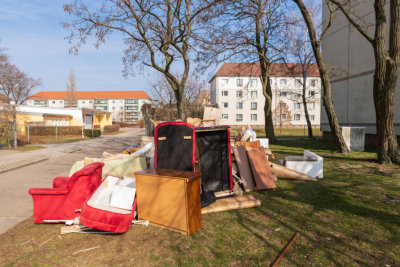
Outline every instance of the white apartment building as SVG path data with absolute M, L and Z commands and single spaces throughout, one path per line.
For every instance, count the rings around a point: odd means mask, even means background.
M 230 125 L 244 125 L 261 126 L 265 125 L 264 112 L 265 99 L 263 95 L 260 77 L 260 70 L 258 64 L 243 63 L 225 63 L 216 73 L 210 81 L 211 86 L 211 104 L 217 104 L 220 109 L 222 114 L 220 123 Z M 274 126 L 278 127 L 282 124 L 283 127 L 302 127 L 307 126 L 302 98 L 302 85 L 301 66 L 297 64 L 274 63 L 270 69 L 270 80 L 272 88 L 273 101 L 272 107 Z M 306 100 L 311 123 L 313 127 L 319 127 L 320 123 L 321 105 L 321 84 L 317 66 L 313 65 L 309 70 L 308 76 L 306 80 Z
M 76 101 L 75 107 L 106 111 L 111 112 L 113 121 L 117 122 L 136 123 L 141 117 L 140 111 L 143 104 L 152 102 L 147 93 L 143 91 L 78 91 L 73 94 Z M 27 105 L 41 107 L 53 107 L 64 108 L 66 103 L 66 97 L 67 93 L 64 91 L 48 91 L 46 92 L 42 91 L 31 96 L 27 101 Z

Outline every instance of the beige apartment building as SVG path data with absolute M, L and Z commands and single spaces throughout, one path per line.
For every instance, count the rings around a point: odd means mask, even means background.
M 151 102 L 151 98 L 143 91 L 78 91 L 74 93 L 74 107 L 78 108 L 91 109 L 110 112 L 112 117 L 112 121 L 116 122 L 135 123 L 141 118 L 140 110 L 143 104 Z M 65 108 L 66 107 L 67 95 L 66 91 L 42 91 L 31 96 L 27 101 L 27 106 Z

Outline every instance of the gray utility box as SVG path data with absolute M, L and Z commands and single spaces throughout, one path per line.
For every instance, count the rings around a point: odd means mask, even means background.
M 346 145 L 348 146 L 350 150 L 357 151 L 364 151 L 365 143 L 365 127 L 342 127 L 342 132 Z

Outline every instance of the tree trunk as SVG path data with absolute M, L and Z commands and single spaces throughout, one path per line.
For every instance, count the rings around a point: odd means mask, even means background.
M 18 147 L 18 143 L 17 126 L 16 109 L 14 105 L 13 110 L 13 147 L 16 148 Z
M 377 158 L 379 163 L 393 163 L 400 164 L 400 152 L 396 134 L 394 128 L 394 103 L 398 77 L 400 56 L 400 21 L 400 5 L 391 0 L 390 7 L 390 13 L 389 50 L 387 50 L 386 39 L 386 15 L 384 3 L 379 3 L 374 5 L 375 9 L 376 23 L 374 41 L 373 45 L 375 57 L 375 69 L 373 89 L 376 115 L 377 143 Z
M 277 140 L 275 135 L 274 132 L 274 127 L 272 117 L 272 92 L 269 81 L 269 78 L 267 78 L 267 81 L 265 98 L 264 112 L 265 118 L 265 128 L 266 138 L 268 138 L 270 144 L 276 144 Z
M 183 120 L 181 121 L 186 121 L 186 101 L 184 93 L 184 89 L 180 88 L 178 90 L 174 90 L 176 101 L 178 115 L 178 119 Z
M 306 120 L 308 129 L 308 137 L 311 138 L 313 137 L 312 128 L 309 116 L 307 104 L 306 99 L 306 80 L 307 82 L 306 75 L 305 77 L 303 72 L 303 93 L 302 97 L 304 109 L 305 115 Z
M 320 48 L 320 43 L 317 39 L 313 22 L 311 17 L 309 13 L 302 0 L 294 0 L 301 12 L 308 29 L 310 39 L 316 61 L 320 72 L 320 76 L 322 84 L 323 90 L 323 100 L 330 127 L 335 139 L 338 146 L 338 151 L 341 153 L 349 153 L 350 151 L 345 142 L 333 107 L 331 93 L 331 87 L 324 60 L 323 59 Z

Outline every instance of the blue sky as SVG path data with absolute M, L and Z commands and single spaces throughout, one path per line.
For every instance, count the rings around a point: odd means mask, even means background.
M 77 83 L 77 90 L 83 91 L 88 90 L 146 90 L 148 86 L 147 81 L 154 77 L 154 72 L 139 73 L 134 77 L 129 77 L 125 79 L 122 75 L 123 66 L 122 59 L 122 51 L 124 47 L 121 38 L 113 37 L 104 45 L 97 49 L 89 43 L 81 48 L 77 56 L 67 53 L 70 46 L 64 38 L 69 34 L 60 24 L 61 20 L 66 22 L 69 18 L 63 10 L 63 0 L 1 0 L 0 11 L 0 46 L 8 50 L 4 51 L 10 56 L 10 61 L 33 78 L 41 78 L 44 85 L 34 91 L 61 91 L 66 90 L 66 83 L 71 67 L 74 71 Z

